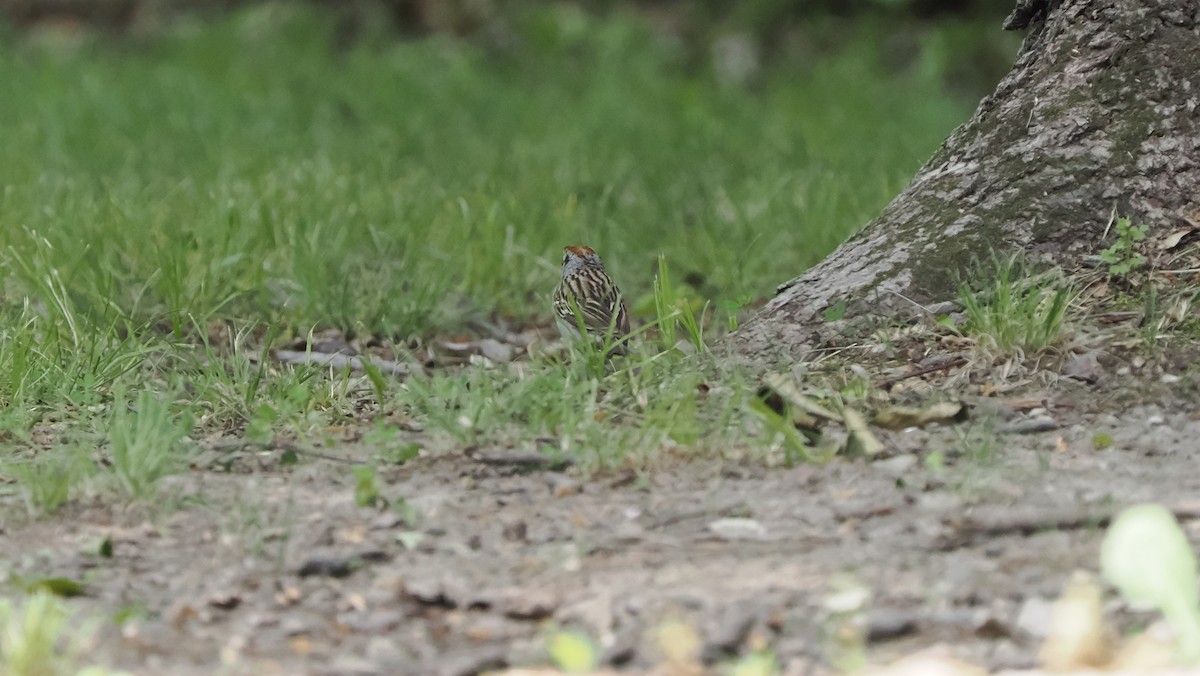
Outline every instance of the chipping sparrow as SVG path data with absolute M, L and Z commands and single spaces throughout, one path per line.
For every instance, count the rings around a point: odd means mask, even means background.
M 628 313 L 620 291 L 606 272 L 600 258 L 589 246 L 566 246 L 564 250 L 562 278 L 554 294 L 553 305 L 559 330 L 565 340 L 572 341 L 580 338 L 579 323 L 573 310 L 577 307 L 583 314 L 583 325 L 588 335 L 602 345 L 611 330 L 610 342 L 616 342 L 629 334 L 630 328 Z M 610 349 L 613 354 L 627 354 L 626 344 L 622 341 Z

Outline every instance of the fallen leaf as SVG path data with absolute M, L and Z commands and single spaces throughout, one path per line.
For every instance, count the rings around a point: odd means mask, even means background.
M 863 416 L 853 409 L 847 408 L 842 411 L 842 416 L 848 435 L 846 453 L 851 456 L 862 455 L 869 457 L 879 454 L 884 450 L 884 446 L 869 429 Z
M 701 651 L 702 643 L 695 629 L 688 623 L 678 620 L 669 620 L 659 625 L 655 634 L 656 642 L 661 652 L 673 670 L 668 673 L 679 674 L 703 673 L 698 661 Z
M 311 641 L 304 637 L 294 637 L 289 640 L 292 650 L 298 655 L 305 656 L 312 652 L 312 645 Z
M 767 387 L 776 393 L 788 403 L 814 419 L 811 426 L 816 426 L 818 420 L 841 422 L 843 418 L 836 413 L 822 406 L 813 399 L 801 393 L 790 377 L 782 374 L 773 374 L 768 376 L 763 380 Z M 798 419 L 797 424 L 801 424 Z
M 1157 622 L 1144 631 L 1123 642 L 1117 653 L 1107 666 L 1114 671 L 1140 674 L 1164 672 L 1176 662 L 1178 647 L 1174 636 L 1165 622 Z
M 78 581 L 64 577 L 48 577 L 25 582 L 24 587 L 29 594 L 41 592 L 64 598 L 70 598 L 84 595 L 86 591 L 85 585 Z
M 1158 245 L 1159 250 L 1169 250 L 1178 246 L 1185 237 L 1197 229 L 1188 227 L 1184 229 L 1178 230 L 1170 234 L 1161 240 Z
M 902 658 L 885 667 L 864 670 L 860 673 L 871 676 L 986 676 L 987 670 L 960 660 L 946 654 L 944 648 L 935 647 Z
M 1095 577 L 1085 571 L 1077 571 L 1070 578 L 1061 596 L 1054 604 L 1049 632 L 1038 656 L 1047 669 L 1054 671 L 1067 671 L 1103 666 L 1110 659 L 1113 637 L 1103 623 L 1102 593 Z
M 961 402 L 942 402 L 923 408 L 899 406 L 888 407 L 876 413 L 873 417 L 871 423 L 876 426 L 894 430 L 925 426 L 933 423 L 942 424 L 965 421 L 968 416 L 968 407 Z

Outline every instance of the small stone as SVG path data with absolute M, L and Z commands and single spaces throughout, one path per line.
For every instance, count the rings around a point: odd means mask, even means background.
M 232 610 L 236 608 L 241 604 L 242 600 L 238 594 L 231 593 L 225 594 L 217 594 L 210 597 L 207 602 L 209 606 L 224 610 Z
M 767 614 L 750 601 L 725 607 L 720 616 L 711 625 L 706 633 L 707 638 L 703 653 L 703 660 L 708 663 L 713 663 L 727 656 L 736 654 L 760 615 Z
M 910 471 L 918 465 L 919 461 L 915 454 L 905 454 L 873 462 L 872 465 L 890 476 L 897 478 L 907 475 Z
M 349 676 L 367 676 L 379 673 L 375 664 L 366 658 L 353 655 L 341 655 L 334 658 L 329 667 L 329 673 L 343 674 Z
M 985 612 L 981 617 L 977 619 L 974 630 L 975 635 L 980 638 L 991 640 L 1010 637 L 1012 633 L 1011 627 L 1005 622 L 990 612 Z
M 514 347 L 491 338 L 486 338 L 477 342 L 476 347 L 483 356 L 492 361 L 500 363 L 506 363 L 513 360 L 514 352 Z
M 491 605 L 501 612 L 507 618 L 519 620 L 541 620 L 553 615 L 560 605 L 560 599 L 557 593 L 547 589 L 530 589 L 512 588 L 503 590 L 490 599 Z
M 869 611 L 867 617 L 867 642 L 879 642 L 893 640 L 910 635 L 918 631 L 918 623 L 915 615 L 910 612 L 892 609 L 880 608 Z
M 1033 418 L 1006 423 L 998 427 L 997 431 L 1001 433 L 1012 434 L 1032 434 L 1050 431 L 1058 429 L 1058 423 L 1053 418 L 1045 417 Z
M 1017 628 L 1029 636 L 1037 638 L 1043 638 L 1048 635 L 1052 625 L 1053 605 L 1052 601 L 1039 597 L 1030 597 L 1023 602 L 1017 616 L 1016 623 Z
M 283 620 L 281 627 L 282 631 L 285 636 L 293 637 L 315 633 L 318 631 L 317 625 L 312 621 L 299 617 L 291 617 Z
M 324 557 L 317 557 L 305 561 L 296 573 L 301 577 L 318 576 L 340 578 L 348 576 L 353 572 L 354 568 L 347 559 L 339 559 Z
M 517 521 L 505 525 L 502 530 L 502 535 L 504 539 L 515 542 L 527 542 L 527 524 L 523 521 Z
M 717 536 L 727 540 L 759 540 L 765 538 L 767 533 L 766 528 L 756 520 L 747 518 L 722 518 L 708 524 L 708 529 Z
M 437 657 L 428 661 L 422 670 L 427 674 L 436 674 L 440 676 L 466 676 L 505 668 L 509 663 L 505 656 L 506 651 L 504 645 L 489 645 L 466 651 L 453 652 L 448 654 L 439 653 Z
M 1065 376 L 1090 384 L 1097 382 L 1103 374 L 1103 369 L 1094 350 L 1074 356 L 1064 364 L 1062 372 Z

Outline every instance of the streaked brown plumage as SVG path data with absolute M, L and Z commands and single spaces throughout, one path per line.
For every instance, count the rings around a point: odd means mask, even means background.
M 576 306 L 582 313 L 583 324 L 587 334 L 599 343 L 603 343 L 611 328 L 610 341 L 615 342 L 628 335 L 630 327 L 627 309 L 620 291 L 606 272 L 600 258 L 589 246 L 566 246 L 564 250 L 562 278 L 555 292 L 553 303 L 559 330 L 565 339 L 572 340 L 579 338 L 578 321 L 573 310 Z M 626 354 L 626 346 L 624 341 L 613 348 L 613 354 Z

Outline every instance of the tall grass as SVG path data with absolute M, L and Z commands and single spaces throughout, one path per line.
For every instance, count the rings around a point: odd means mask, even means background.
M 545 313 L 540 300 L 553 285 L 558 247 L 571 241 L 600 249 L 624 287 L 648 293 L 658 253 L 700 278 L 711 296 L 761 295 L 819 258 L 890 199 L 964 111 L 941 94 L 937 77 L 885 72 L 870 37 L 812 67 L 779 65 L 757 91 L 721 86 L 707 72 L 687 73 L 670 43 L 633 18 L 560 20 L 552 10 L 530 26 L 524 49 L 500 54 L 446 39 L 359 45 L 335 54 L 327 21 L 303 8 L 277 6 L 125 48 L 87 41 L 72 51 L 27 42 L 0 58 L 0 183 L 4 186 L 0 236 L 9 248 L 6 277 L 32 256 L 41 256 L 63 294 L 80 310 L 100 314 L 117 309 L 136 321 L 160 320 L 181 335 L 185 325 L 215 318 L 254 317 L 301 328 L 323 323 L 402 336 L 456 327 L 465 314 L 498 311 L 522 317 Z M 34 281 L 18 274 L 21 293 Z

